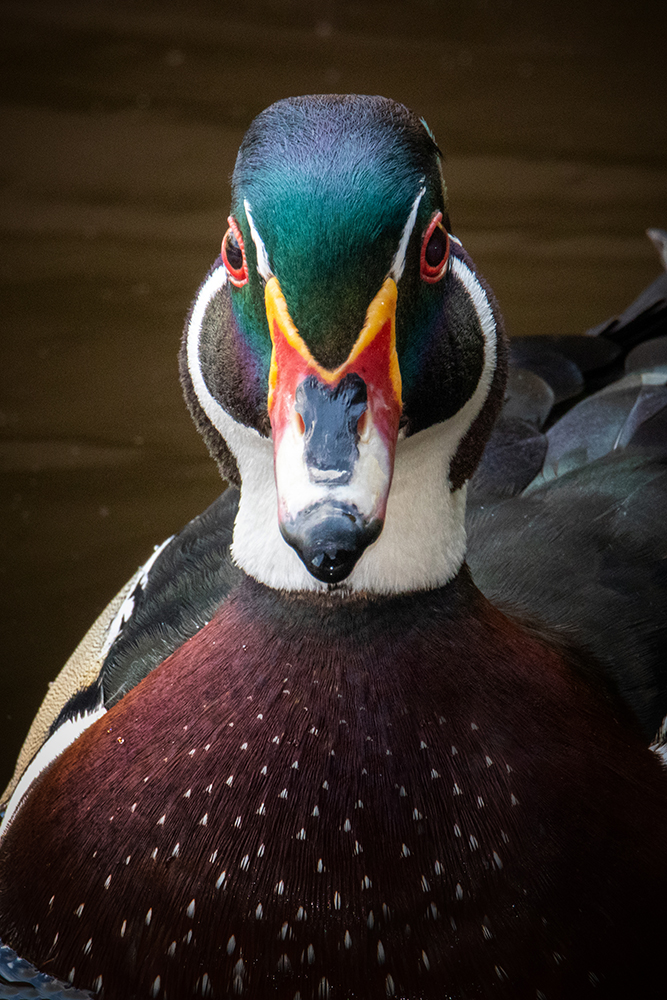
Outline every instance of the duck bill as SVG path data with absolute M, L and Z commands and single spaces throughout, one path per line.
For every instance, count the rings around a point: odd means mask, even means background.
M 368 308 L 365 323 L 346 361 L 334 370 L 325 369 L 315 361 L 291 319 L 277 279 L 273 276 L 265 286 L 266 311 L 273 345 L 269 383 L 268 406 L 274 441 L 274 461 L 280 530 L 286 542 L 293 547 L 313 577 L 327 583 L 339 583 L 349 575 L 366 548 L 377 539 L 382 530 L 392 475 L 401 409 L 401 379 L 395 343 L 396 283 L 388 277 Z

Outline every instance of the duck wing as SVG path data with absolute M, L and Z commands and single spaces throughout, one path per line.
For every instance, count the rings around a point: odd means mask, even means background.
M 469 536 L 468 559 L 477 585 L 492 601 L 551 628 L 591 652 L 605 678 L 633 710 L 648 740 L 655 738 L 667 713 L 667 484 L 667 276 L 663 274 L 624 313 L 582 336 L 523 339 L 511 345 L 512 370 L 505 405 L 478 472 L 470 484 L 467 523 Z

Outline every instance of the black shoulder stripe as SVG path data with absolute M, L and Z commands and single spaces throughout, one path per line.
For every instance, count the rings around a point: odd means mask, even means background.
M 83 716 L 91 713 L 100 706 L 103 697 L 100 680 L 98 678 L 94 683 L 83 689 L 78 691 L 67 701 L 54 721 L 50 725 L 48 733 L 49 737 L 58 730 L 63 723 L 70 719 L 75 719 L 78 715 Z
M 103 664 L 100 679 L 103 689 L 105 706 L 110 707 L 175 650 L 207 623 L 244 574 L 233 563 L 229 552 L 239 497 L 237 488 L 228 488 L 209 508 L 189 523 L 159 554 L 142 587 L 136 587 L 132 612 L 113 643 Z

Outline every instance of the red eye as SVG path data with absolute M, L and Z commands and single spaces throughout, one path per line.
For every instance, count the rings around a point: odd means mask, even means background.
M 449 236 L 442 224 L 442 212 L 437 212 L 432 219 L 423 237 L 420 259 L 420 272 L 423 280 L 430 283 L 434 283 L 440 280 L 446 271 L 449 255 Z
M 237 287 L 241 287 L 248 282 L 248 271 L 242 235 L 233 217 L 228 218 L 229 227 L 222 241 L 221 255 L 231 283 Z

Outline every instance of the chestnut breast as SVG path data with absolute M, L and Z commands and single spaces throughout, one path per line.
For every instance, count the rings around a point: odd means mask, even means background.
M 464 569 L 455 583 L 432 593 L 383 600 L 321 601 L 279 594 L 246 579 L 209 624 L 158 667 L 56 760 L 20 810 L 6 836 L 0 865 L 1 937 L 42 969 L 113 998 L 173 996 L 314 997 L 540 997 L 616 996 L 632 962 L 644 961 L 666 874 L 659 840 L 665 785 L 659 765 L 614 710 L 562 656 L 505 618 L 478 594 Z

